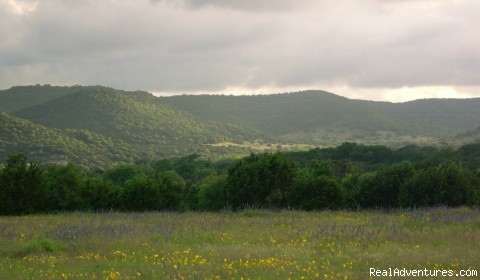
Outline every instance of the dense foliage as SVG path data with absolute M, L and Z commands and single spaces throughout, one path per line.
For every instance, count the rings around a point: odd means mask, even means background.
M 473 129 L 479 125 L 480 113 L 480 98 L 468 99 L 435 99 L 419 100 L 403 103 L 377 102 L 349 99 L 327 92 L 309 91 L 270 95 L 239 96 L 189 95 L 175 96 L 163 98 L 168 103 L 176 107 L 206 120 L 223 121 L 239 124 L 245 127 L 259 130 L 267 134 L 285 141 L 329 145 L 340 144 L 345 141 L 361 141 L 365 143 L 387 143 L 391 145 L 402 146 L 408 143 L 418 143 L 426 141 L 434 141 Z
M 106 170 L 92 169 L 83 169 L 71 163 L 64 165 L 43 165 L 37 162 L 29 162 L 23 153 L 10 155 L 0 173 L 0 214 L 23 214 L 48 211 L 103 210 L 143 211 L 148 210 L 199 210 L 242 209 L 249 207 L 276 209 L 292 208 L 309 210 L 322 209 L 339 209 L 421 207 L 442 205 L 449 206 L 474 206 L 480 204 L 480 170 L 479 166 L 480 144 L 466 145 L 457 150 L 410 146 L 395 150 L 382 146 L 367 146 L 354 143 L 345 143 L 335 148 L 315 149 L 305 152 L 252 154 L 246 158 L 215 161 L 206 160 L 195 154 L 175 160 L 162 159 L 156 161 L 119 165 Z
M 204 154 L 224 154 L 222 148 L 209 145 L 214 143 L 252 141 L 259 138 L 260 133 L 237 125 L 201 120 L 184 111 L 176 109 L 149 93 L 140 91 L 130 92 L 99 86 L 84 87 L 80 86 L 68 87 L 36 86 L 16 87 L 0 92 L 0 161 L 4 161 L 9 153 L 24 152 L 31 158 L 45 162 L 55 163 L 72 162 L 87 167 L 98 166 L 102 167 L 122 163 L 132 163 L 138 160 L 150 160 L 161 157 L 183 156 L 197 152 Z
M 140 160 L 148 161 L 160 158 L 180 157 L 195 153 L 215 158 L 247 155 L 251 152 L 273 152 L 279 146 L 282 150 L 301 149 L 307 145 L 338 146 L 346 141 L 372 145 L 379 144 L 391 147 L 400 147 L 411 144 L 440 146 L 447 143 L 456 147 L 479 140 L 480 98 L 466 100 L 446 99 L 419 100 L 405 103 L 376 102 L 348 99 L 331 93 L 319 91 L 310 91 L 272 95 L 236 96 L 215 95 L 158 97 L 143 91 L 126 91 L 100 86 L 78 86 L 65 87 L 45 85 L 19 86 L 0 91 L 0 162 L 4 162 L 8 155 L 22 151 L 28 158 L 46 163 L 64 164 L 68 162 L 79 164 L 82 168 L 107 167 L 120 164 L 131 164 Z

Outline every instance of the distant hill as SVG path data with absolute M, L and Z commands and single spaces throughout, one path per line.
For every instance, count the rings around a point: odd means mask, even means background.
M 57 129 L 47 128 L 23 119 L 17 118 L 6 113 L 0 112 L 0 162 L 4 161 L 8 155 L 19 152 L 23 152 L 30 158 L 38 160 L 47 163 L 58 163 L 75 162 L 82 165 L 90 167 L 123 162 L 131 162 L 140 159 L 141 155 L 133 149 L 127 144 L 119 142 L 85 130 L 70 130 L 62 131 Z
M 322 91 L 306 91 L 297 93 L 268 95 L 242 96 L 220 96 L 208 95 L 190 96 L 186 95 L 166 97 L 165 101 L 178 108 L 187 111 L 204 119 L 217 120 L 222 120 L 243 125 L 249 127 L 253 127 L 276 136 L 282 135 L 302 130 L 308 130 L 320 128 L 359 128 L 373 131 L 387 129 L 391 127 L 392 118 L 385 114 L 379 106 L 375 106 L 375 102 L 352 100 Z
M 68 128 L 79 129 L 85 129 L 132 144 L 145 145 L 158 145 L 170 148 L 174 145 L 181 145 L 187 148 L 197 145 L 227 141 L 253 139 L 252 131 L 237 126 L 199 120 L 188 113 L 174 108 L 148 93 L 144 92 L 125 92 L 99 86 L 95 87 L 85 87 L 74 93 L 62 96 L 44 103 L 13 112 L 14 115 L 48 127 L 64 129 Z
M 348 99 L 334 94 L 322 91 L 304 91 L 304 92 L 270 95 L 240 96 L 186 95 L 161 98 L 171 105 L 191 113 L 205 120 L 223 120 L 261 131 L 272 137 L 276 137 L 284 141 L 327 145 L 336 144 L 346 141 L 356 141 L 369 143 L 392 144 L 402 145 L 414 142 L 418 143 L 436 141 L 442 138 L 451 137 L 458 133 L 471 129 L 480 124 L 480 98 L 472 99 L 436 99 L 420 100 L 404 103 L 378 102 Z
M 73 93 L 79 91 L 82 87 L 78 86 L 68 87 L 55 87 L 48 85 L 42 86 L 36 85 L 38 86 L 19 86 L 13 87 L 7 90 L 0 91 L 0 111 L 10 113 L 35 105 L 44 103 L 56 98 Z
M 460 133 L 450 139 L 449 138 L 449 143 L 453 145 L 454 146 L 459 147 L 459 146 L 471 143 L 480 143 L 480 127 L 475 128 L 475 129 L 467 131 L 463 133 Z
M 401 103 L 378 103 L 383 110 L 389 113 L 392 117 L 406 121 L 410 127 L 415 129 L 419 133 L 427 134 L 437 137 L 451 137 L 459 133 L 474 129 L 480 125 L 480 98 L 472 98 L 468 99 L 424 99 Z
M 124 91 L 101 86 L 82 86 L 62 87 L 38 86 L 20 86 L 0 91 L 0 161 L 13 152 L 24 151 L 33 159 L 40 159 L 45 162 L 62 162 L 71 161 L 89 166 L 103 166 L 116 163 L 167 157 L 177 157 L 197 153 L 209 156 L 243 154 L 253 151 L 274 150 L 282 148 L 297 149 L 311 145 L 338 145 L 346 141 L 399 147 L 410 144 L 463 143 L 477 139 L 475 128 L 480 126 L 480 98 L 468 99 L 429 99 L 400 103 L 378 102 L 350 99 L 322 91 L 309 91 L 271 95 L 237 96 L 214 95 L 158 97 L 143 91 Z M 466 131 L 472 131 L 466 136 L 458 135 Z
M 85 134 L 91 134 L 98 138 L 111 139 L 128 146 L 129 151 L 120 152 L 121 157 L 136 158 L 152 158 L 178 156 L 199 152 L 206 154 L 224 153 L 225 148 L 208 145 L 214 143 L 253 141 L 262 136 L 259 132 L 236 125 L 202 120 L 193 116 L 189 113 L 175 108 L 147 92 L 128 92 L 100 86 L 86 87 L 77 86 L 73 87 L 30 86 L 26 87 L 17 87 L 4 91 L 0 91 L 0 102 L 7 101 L 11 106 L 3 106 L 3 110 L 20 119 L 29 121 L 29 125 L 39 125 L 44 129 L 54 129 L 58 135 L 73 137 L 74 139 L 85 138 Z M 105 161 L 111 161 L 107 156 Z

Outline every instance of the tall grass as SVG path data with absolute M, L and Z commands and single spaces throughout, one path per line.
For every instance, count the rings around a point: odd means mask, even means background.
M 397 211 L 331 212 L 270 211 L 249 209 L 243 212 L 199 213 L 179 213 L 159 212 L 137 213 L 69 213 L 16 217 L 0 217 L 0 279 L 242 279 L 369 279 L 369 267 L 380 269 L 397 268 L 426 269 L 480 269 L 480 210 L 461 208 L 455 209 L 433 208 Z

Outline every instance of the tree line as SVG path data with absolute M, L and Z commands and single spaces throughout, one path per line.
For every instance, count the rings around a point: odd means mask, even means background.
M 13 215 L 62 211 L 110 211 L 156 211 L 160 210 L 177 211 L 191 210 L 210 211 L 225 209 L 237 210 L 252 207 L 275 209 L 300 209 L 304 210 L 341 209 L 401 208 L 436 206 L 478 206 L 480 202 L 480 144 L 468 144 L 457 149 L 409 146 L 394 150 L 384 146 L 369 146 L 352 143 L 345 143 L 335 148 L 319 148 L 303 152 L 253 154 L 240 159 L 206 160 L 195 154 L 177 159 L 167 159 L 114 166 L 105 170 L 97 169 L 88 170 L 71 163 L 64 165 L 52 164 L 44 165 L 40 162 L 30 161 L 21 153 L 10 155 L 0 170 L 0 215 Z

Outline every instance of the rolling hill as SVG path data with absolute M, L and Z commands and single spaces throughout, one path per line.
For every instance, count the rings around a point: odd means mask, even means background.
M 259 132 L 231 124 L 202 120 L 194 117 L 189 113 L 177 109 L 146 92 L 128 92 L 100 86 L 86 87 L 77 86 L 73 87 L 30 86 L 25 88 L 17 87 L 10 90 L 0 92 L 0 104 L 5 100 L 14 105 L 11 109 L 3 108 L 18 120 L 29 121 L 28 126 L 39 125 L 44 130 L 55 131 L 54 139 L 65 137 L 76 139 L 83 139 L 88 135 L 93 135 L 97 138 L 110 139 L 117 142 L 120 146 L 129 148 L 120 153 L 121 157 L 126 157 L 130 159 L 148 159 L 162 157 L 180 156 L 198 152 L 205 154 L 217 153 L 224 153 L 223 148 L 207 145 L 222 142 L 235 142 L 252 141 L 262 136 Z M 1 139 L 11 138 L 11 131 L 2 133 Z M 98 157 L 105 157 L 105 162 L 112 161 L 100 152 Z M 49 88 L 53 88 L 54 93 L 47 93 Z M 13 121 L 11 116 L 4 121 Z M 30 129 L 23 129 L 21 133 L 25 133 Z M 17 151 L 10 147 L 8 151 Z M 28 134 L 23 138 L 31 138 Z M 62 146 L 49 142 L 54 146 Z M 74 154 L 70 149 L 69 154 Z
M 82 88 L 80 86 L 66 87 L 55 87 L 48 85 L 41 86 L 37 85 L 35 86 L 19 86 L 13 87 L 7 90 L 0 91 L 0 111 L 10 113 L 35 105 L 44 103 L 56 98 L 76 92 Z
M 472 99 L 431 99 L 400 103 L 378 102 L 349 99 L 330 93 L 322 91 L 304 91 L 304 92 L 269 95 L 245 96 L 217 96 L 207 95 L 191 96 L 187 95 L 167 97 L 162 98 L 167 102 L 179 109 L 189 112 L 202 119 L 216 121 L 223 120 L 250 128 L 259 130 L 272 137 L 285 141 L 329 145 L 336 144 L 346 141 L 356 141 L 368 143 L 393 144 L 401 145 L 413 142 L 432 141 L 437 141 L 474 128 L 480 124 L 480 98 Z
M 0 162 L 4 161 L 8 155 L 19 152 L 25 153 L 29 158 L 41 161 L 47 163 L 59 163 L 74 162 L 87 167 L 100 166 L 116 163 L 125 162 L 131 162 L 139 159 L 143 156 L 129 145 L 85 130 L 63 130 L 48 128 L 10 115 L 6 113 L 0 112 Z
M 376 102 L 350 99 L 322 91 L 313 91 L 268 95 L 240 96 L 210 95 L 158 97 L 143 91 L 124 91 L 101 86 L 82 86 L 62 87 L 38 86 L 20 86 L 0 91 L 0 133 L 0 161 L 13 152 L 24 151 L 34 159 L 50 162 L 72 161 L 84 165 L 102 166 L 115 163 L 152 159 L 162 157 L 176 157 L 196 153 L 212 156 L 236 153 L 244 154 L 252 151 L 252 143 L 261 143 L 256 148 L 275 151 L 282 144 L 338 145 L 346 141 L 402 147 L 409 144 L 431 144 L 448 141 L 459 143 L 459 135 L 468 131 L 477 135 L 480 118 L 480 98 L 468 99 L 435 99 L 419 100 L 403 103 Z M 476 138 L 468 134 L 461 142 Z
M 174 108 L 148 93 L 143 92 L 130 93 L 98 86 L 96 87 L 85 87 L 77 92 L 17 111 L 13 112 L 14 115 L 48 127 L 63 129 L 71 128 L 76 129 L 85 129 L 132 144 L 141 145 L 159 145 L 169 149 L 174 145 L 180 145 L 187 148 L 197 145 L 227 141 L 253 139 L 253 132 L 233 125 L 200 120 L 183 111 Z

